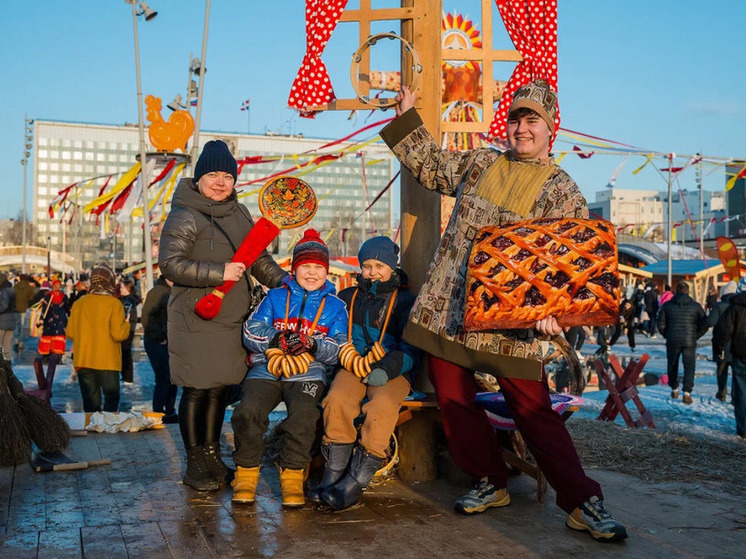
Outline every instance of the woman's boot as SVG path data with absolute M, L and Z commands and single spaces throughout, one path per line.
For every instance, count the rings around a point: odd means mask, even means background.
M 353 443 L 343 444 L 328 443 L 321 446 L 321 452 L 326 461 L 325 467 L 322 479 L 319 484 L 308 492 L 308 499 L 317 503 L 322 503 L 321 492 L 338 482 L 342 477 L 347 468 L 353 448 Z
M 335 510 L 343 510 L 355 504 L 362 495 L 363 491 L 383 464 L 384 459 L 370 453 L 358 446 L 352 458 L 348 472 L 341 480 L 331 487 L 321 492 L 321 498 Z
M 229 484 L 234 477 L 234 470 L 230 468 L 223 462 L 219 442 L 213 442 L 211 443 L 207 443 L 204 447 L 205 457 L 207 468 L 219 484 Z
M 207 466 L 204 445 L 198 445 L 187 450 L 187 467 L 185 475 L 183 479 L 183 483 L 198 491 L 211 491 L 219 489 L 219 484 Z

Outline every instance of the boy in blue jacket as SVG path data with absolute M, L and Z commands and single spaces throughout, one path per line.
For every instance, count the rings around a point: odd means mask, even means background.
M 290 275 L 285 278 L 282 286 L 271 290 L 244 325 L 242 342 L 250 352 L 250 369 L 242 385 L 242 400 L 235 408 L 232 418 L 236 449 L 233 456 L 237 469 L 232 485 L 233 490 L 232 501 L 238 503 L 254 503 L 263 449 L 263 436 L 268 426 L 270 413 L 281 401 L 287 405 L 287 417 L 279 427 L 284 439 L 279 464 L 283 506 L 298 507 L 305 503 L 303 488 L 304 470 L 309 461 L 319 415 L 318 405 L 324 391 L 328 366 L 336 365 L 340 346 L 347 340 L 347 313 L 344 303 L 336 296 L 333 284 L 327 280 L 329 261 L 328 249 L 315 230 L 309 228 L 294 249 Z
M 420 350 L 403 341 L 402 334 L 415 298 L 406 288 L 407 276 L 398 266 L 399 247 L 387 237 L 379 236 L 370 239 L 363 244 L 358 255 L 362 273 L 358 277 L 357 286 L 343 290 L 339 296 L 346 304 L 350 315 L 348 344 L 341 349 L 339 359 L 341 366 L 323 403 L 324 435 L 322 442 L 322 453 L 327 461 L 321 484 L 309 492 L 309 498 L 318 502 L 322 500 L 338 511 L 356 503 L 384 460 L 391 436 L 396 425 L 400 406 L 409 393 L 420 356 Z M 360 441 L 356 448 L 357 432 L 353 421 L 362 413 L 365 417 L 360 432 Z

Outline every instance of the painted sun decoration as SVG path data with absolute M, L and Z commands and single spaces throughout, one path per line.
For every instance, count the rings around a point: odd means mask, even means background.
M 480 49 L 482 45 L 479 31 L 470 19 L 454 12 L 453 14 L 444 14 L 442 20 L 442 47 L 444 50 L 449 49 Z M 479 69 L 479 64 L 475 61 L 453 60 L 445 60 L 443 68 L 464 67 L 470 69 Z

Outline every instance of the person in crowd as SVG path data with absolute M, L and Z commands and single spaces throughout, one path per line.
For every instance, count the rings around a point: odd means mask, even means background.
M 720 360 L 724 359 L 727 345 L 730 344 L 732 359 L 732 396 L 736 425 L 736 433 L 741 439 L 746 439 L 746 277 L 739 281 L 736 293 L 729 301 L 729 306 L 721 315 L 713 330 L 713 347 Z
M 11 360 L 12 358 L 13 339 L 16 326 L 18 313 L 17 312 L 16 293 L 6 273 L 0 273 L 0 347 L 4 350 L 6 359 Z
M 618 340 L 622 333 L 626 330 L 629 346 L 633 353 L 636 349 L 635 331 L 636 309 L 634 293 L 632 299 L 628 299 L 625 294 L 622 298 L 620 305 L 620 319 L 617 323 L 613 333 L 609 342 L 609 346 L 613 346 Z
M 279 427 L 284 441 L 278 462 L 283 506 L 298 507 L 304 504 L 304 471 L 310 460 L 319 417 L 318 405 L 327 381 L 327 368 L 336 364 L 340 346 L 346 342 L 348 315 L 344 304 L 335 294 L 335 287 L 327 278 L 329 262 L 328 248 L 315 230 L 309 228 L 294 247 L 291 268 L 292 276 L 287 277 L 282 287 L 271 289 L 244 326 L 243 337 L 245 346 L 251 353 L 251 367 L 242 385 L 242 399 L 234 410 L 232 418 L 236 449 L 233 456 L 236 465 L 232 501 L 238 503 L 254 503 L 264 445 L 263 438 L 269 424 L 269 413 L 281 402 L 286 403 L 287 417 Z
M 65 333 L 74 343 L 73 365 L 76 370 L 85 412 L 95 412 L 99 411 L 114 412 L 118 411 L 120 399 L 121 344 L 129 335 L 130 327 L 122 305 L 115 295 L 116 278 L 113 271 L 105 264 L 100 264 L 92 269 L 90 294 L 78 300 L 72 309 Z
M 674 296 L 671 285 L 666 284 L 664 288 L 664 293 L 660 295 L 659 302 L 659 309 Z
M 225 142 L 214 140 L 206 143 L 195 166 L 194 177 L 180 180 L 173 197 L 172 208 L 164 225 L 160 241 L 159 266 L 164 276 L 173 282 L 168 310 L 168 342 L 171 381 L 183 388 L 178 413 L 180 430 L 187 453 L 187 465 L 183 482 L 196 490 L 215 490 L 232 477 L 232 472 L 221 459 L 219 441 L 225 413 L 227 388 L 242 382 L 247 372 L 246 353 L 241 342 L 242 325 L 249 312 L 253 275 L 260 283 L 269 287 L 277 287 L 286 274 L 265 250 L 248 270 L 243 263 L 231 261 L 238 247 L 253 226 L 253 220 L 247 208 L 238 202 L 235 186 L 238 170 L 236 161 Z M 225 281 L 235 281 L 236 285 L 224 296 L 220 313 L 210 321 L 199 318 L 194 309 L 195 303 Z
M 449 449 L 459 467 L 478 480 L 473 490 L 456 501 L 455 509 L 467 515 L 510 504 L 507 483 L 509 470 L 503 459 L 497 439 L 484 411 L 474 403 L 478 387 L 473 372 L 478 369 L 498 377 L 507 404 L 523 436 L 551 486 L 557 491 L 557 503 L 567 514 L 566 523 L 571 529 L 589 531 L 594 538 L 608 541 L 625 539 L 627 530 L 606 510 L 600 485 L 585 474 L 563 419 L 551 409 L 548 384 L 542 368 L 540 345 L 533 332 L 554 336 L 562 332 L 554 316 L 543 319 L 532 329 L 504 331 L 464 332 L 463 327 L 467 260 L 475 233 L 484 225 L 505 224 L 532 217 L 588 217 L 587 204 L 575 182 L 555 163 L 549 152 L 557 108 L 556 95 L 544 80 L 536 80 L 518 89 L 509 108 L 507 127 L 508 151 L 503 154 L 489 148 L 460 153 L 441 149 L 429 134 L 415 108 L 415 95 L 405 86 L 397 96 L 396 118 L 380 132 L 383 139 L 400 161 L 425 188 L 457 198 L 455 207 L 412 311 L 403 339 L 428 353 L 428 372 L 436 392 Z
M 178 390 L 176 385 L 172 384 L 170 374 L 168 346 L 168 303 L 173 282 L 161 275 L 156 282 L 155 286 L 148 292 L 142 309 L 143 341 L 144 347 L 154 373 L 155 381 L 152 403 L 152 411 L 164 414 L 162 423 L 174 423 L 178 422 L 175 405 Z
M 659 309 L 659 299 L 660 295 L 656 283 L 650 282 L 645 289 L 644 300 L 645 309 L 648 314 L 648 320 L 646 333 L 649 337 L 654 338 L 656 337 L 656 328 L 657 316 Z
M 693 401 L 691 395 L 693 390 L 696 361 L 696 342 L 709 328 L 706 314 L 702 306 L 689 296 L 689 284 L 682 280 L 677 286 L 675 295 L 661 307 L 658 317 L 657 327 L 666 340 L 668 384 L 672 390 L 670 398 L 677 399 L 679 395 L 678 382 L 679 356 L 681 356 L 684 370 L 682 403 L 690 405 Z
M 35 288 L 31 285 L 29 276 L 26 274 L 20 274 L 19 279 L 13 287 L 16 295 L 16 313 L 17 311 L 15 335 L 16 345 L 19 351 L 23 350 L 28 325 L 26 323 L 26 312 L 30 305 L 35 292 Z
M 410 392 L 421 355 L 420 350 L 401 339 L 415 298 L 407 289 L 407 274 L 398 267 L 399 247 L 388 237 L 378 236 L 367 240 L 360 248 L 358 258 L 361 268 L 356 287 L 350 287 L 339 293 L 350 314 L 348 338 L 362 358 L 372 352 L 374 358 L 370 363 L 370 373 L 364 376 L 342 367 L 337 371 L 328 394 L 323 401 L 324 434 L 321 447 L 326 463 L 323 477 L 319 485 L 308 494 L 316 503 L 322 500 L 337 510 L 348 508 L 357 502 L 370 481 L 383 464 L 402 402 Z M 358 439 L 355 421 L 362 413 L 364 418 Z
M 135 292 L 135 282 L 130 278 L 124 278 L 119 284 L 119 289 L 120 299 L 124 308 L 125 314 L 130 324 L 130 334 L 126 340 L 122 342 L 122 355 L 121 374 L 123 382 L 130 383 L 134 382 L 134 371 L 132 355 L 132 346 L 138 321 L 138 315 L 137 308 L 141 301 L 140 297 Z
M 705 303 L 705 308 L 706 312 L 710 313 L 718 302 L 718 294 L 717 290 L 715 286 L 711 284 L 708 289 L 708 292 Z
M 712 341 L 713 359 L 717 365 L 716 371 L 717 387 L 716 398 L 725 403 L 727 396 L 728 374 L 729 367 L 732 367 L 732 357 L 730 340 L 724 344 L 724 352 L 717 351 L 714 336 Z M 734 281 L 730 281 L 721 288 L 721 294 L 720 301 L 715 304 L 708 314 L 708 321 L 710 326 L 714 328 L 730 305 L 730 300 L 735 296 L 738 284 Z
M 46 293 L 41 300 L 42 312 L 42 332 L 38 346 L 38 352 L 42 357 L 49 356 L 49 365 L 51 369 L 66 351 L 66 342 L 65 331 L 70 311 L 69 302 L 67 297 L 62 290 L 62 285 L 60 281 L 55 279 L 51 284 L 51 290 Z
M 82 280 L 78 280 L 75 284 L 73 292 L 70 298 L 70 305 L 72 306 L 74 303 L 88 292 L 88 286 L 86 282 Z

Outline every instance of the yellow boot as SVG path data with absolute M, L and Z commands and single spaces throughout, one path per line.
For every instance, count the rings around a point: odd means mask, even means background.
M 289 507 L 302 507 L 305 503 L 305 499 L 303 486 L 304 482 L 304 469 L 299 469 L 295 470 L 279 468 L 282 497 L 282 505 Z
M 231 483 L 233 491 L 232 502 L 250 504 L 254 503 L 256 494 L 256 490 L 258 483 L 260 471 L 260 467 L 245 468 L 237 466 L 234 479 Z

